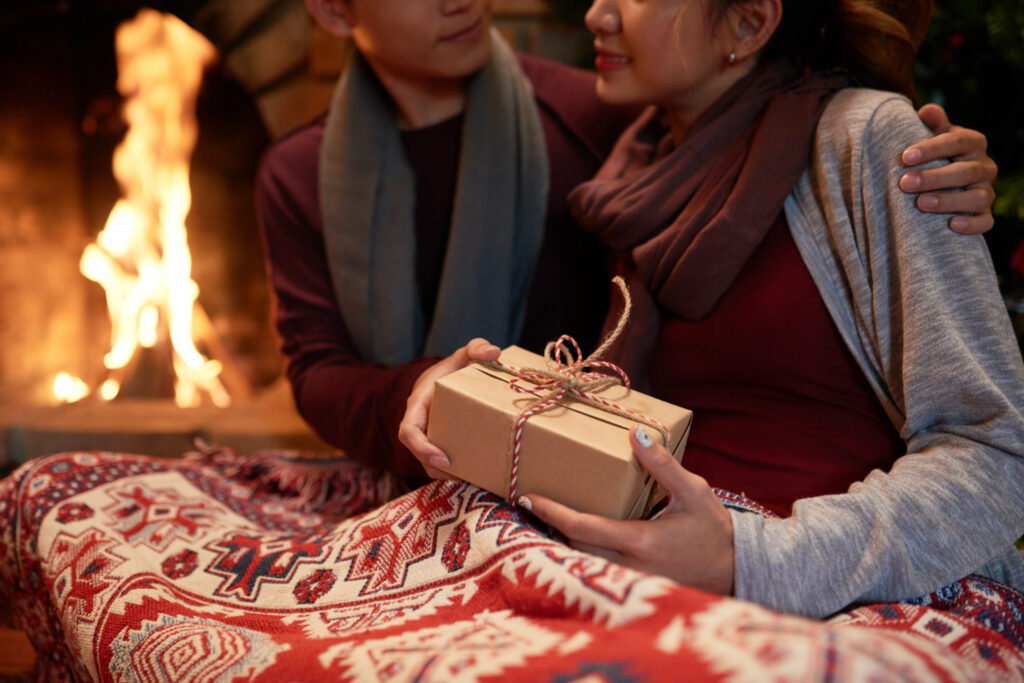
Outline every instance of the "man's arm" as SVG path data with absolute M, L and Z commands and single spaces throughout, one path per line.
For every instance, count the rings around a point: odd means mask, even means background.
M 324 252 L 316 185 L 319 136 L 308 130 L 273 147 L 264 158 L 257 181 L 257 211 L 266 254 L 268 275 L 276 300 L 276 324 L 287 361 L 287 374 L 299 413 L 322 439 L 359 461 L 388 470 L 401 477 L 426 479 L 424 470 L 397 438 L 398 425 L 405 411 L 406 400 L 418 376 L 438 359 L 424 358 L 394 367 L 364 361 L 356 350 L 336 303 L 331 279 Z

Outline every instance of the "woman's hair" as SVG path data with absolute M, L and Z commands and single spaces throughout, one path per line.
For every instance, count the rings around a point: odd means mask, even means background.
M 767 61 L 782 57 L 788 58 L 803 66 L 817 68 L 845 67 L 864 86 L 896 91 L 915 99 L 912 74 L 915 55 L 929 23 L 934 0 L 782 0 L 783 15 L 775 33 L 764 49 L 762 60 Z M 741 6 L 745 0 L 708 0 L 709 18 L 715 24 L 730 8 Z

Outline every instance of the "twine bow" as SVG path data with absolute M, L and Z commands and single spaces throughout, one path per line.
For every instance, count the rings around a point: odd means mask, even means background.
M 536 396 L 537 401 L 522 412 L 516 420 L 511 447 L 512 453 L 509 492 L 509 498 L 513 503 L 518 500 L 517 485 L 523 427 L 529 418 L 551 408 L 567 397 L 653 428 L 661 434 L 664 443 L 668 444 L 668 429 L 658 421 L 603 398 L 595 393 L 616 384 L 630 388 L 630 381 L 626 372 L 618 366 L 600 359 L 625 328 L 631 309 L 631 299 L 623 278 L 616 276 L 612 281 L 620 288 L 624 301 L 623 310 L 614 329 L 591 355 L 584 359 L 578 343 L 569 335 L 564 335 L 546 345 L 544 352 L 545 368 L 518 368 L 496 361 L 482 363 L 515 376 L 509 382 L 511 390 Z M 530 382 L 534 387 L 525 386 L 521 382 Z

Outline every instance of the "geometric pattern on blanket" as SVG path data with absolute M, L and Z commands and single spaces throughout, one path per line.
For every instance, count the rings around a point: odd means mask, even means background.
M 520 509 L 468 484 L 439 481 L 395 497 L 394 483 L 346 461 L 311 461 L 281 453 L 241 458 L 223 449 L 190 459 L 172 461 L 110 453 L 69 453 L 30 462 L 0 483 L 0 598 L 14 606 L 17 624 L 27 632 L 37 652 L 37 676 L 42 680 L 184 681 L 461 680 L 639 681 L 644 680 L 1024 680 L 1024 595 L 995 582 L 972 576 L 915 603 L 864 605 L 827 622 L 782 615 L 750 603 L 710 595 L 570 549 L 536 528 Z

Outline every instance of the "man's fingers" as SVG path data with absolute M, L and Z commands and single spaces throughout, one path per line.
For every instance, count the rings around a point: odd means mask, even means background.
M 398 440 L 409 449 L 431 477 L 449 479 L 455 478 L 437 469 L 450 466 L 450 461 L 447 455 L 427 438 L 426 432 L 434 391 L 434 384 L 439 378 L 463 368 L 472 360 L 492 360 L 497 358 L 500 352 L 498 348 L 483 338 L 476 338 L 424 371 L 417 380 L 406 402 L 406 412 L 398 428 Z
M 949 227 L 956 232 L 967 235 L 971 235 L 984 233 L 990 230 L 994 227 L 994 216 L 990 213 L 972 215 L 958 215 L 951 218 L 949 222 Z
M 933 103 L 929 103 L 920 108 L 918 115 L 925 124 L 933 133 L 938 134 L 943 133 L 949 130 L 951 125 L 944 109 L 940 106 Z
M 446 467 L 450 465 L 450 461 L 445 453 L 428 439 L 425 433 L 433 396 L 432 385 L 426 390 L 414 389 L 407 402 L 407 409 L 398 429 L 398 440 L 409 449 L 426 469 L 431 464 L 440 467 Z
M 915 204 L 920 211 L 931 213 L 978 214 L 989 212 L 994 196 L 990 186 L 985 185 L 980 187 L 973 187 L 961 192 L 938 192 L 919 195 L 915 200 Z
M 950 131 L 919 142 L 907 148 L 901 156 L 902 163 L 907 166 L 912 166 L 932 161 L 946 159 L 983 159 L 987 148 L 987 139 L 981 132 L 954 126 Z
M 990 184 L 995 178 L 998 170 L 995 164 L 990 159 L 986 158 L 981 160 L 961 161 L 925 171 L 911 171 L 901 176 L 899 183 L 900 188 L 905 192 L 912 193 L 925 192 L 941 189 L 960 188 L 978 185 L 986 187 L 988 191 L 992 192 Z
M 467 361 L 472 360 L 490 361 L 497 360 L 500 354 L 500 348 L 482 338 L 475 338 L 464 347 L 466 351 Z
M 450 461 L 445 452 L 430 441 L 427 437 L 422 427 L 414 423 L 403 421 L 399 427 L 399 439 L 415 456 L 425 467 L 432 465 L 436 467 L 446 467 L 450 465 Z

